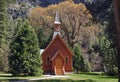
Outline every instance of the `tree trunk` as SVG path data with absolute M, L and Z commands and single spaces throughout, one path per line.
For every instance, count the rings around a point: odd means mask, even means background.
M 78 73 L 78 69 L 76 69 L 77 75 Z
M 115 19 L 116 25 L 117 38 L 118 48 L 117 50 L 118 52 L 117 58 L 118 62 L 118 72 L 119 78 L 118 82 L 120 82 L 120 0 L 113 0 L 114 10 Z

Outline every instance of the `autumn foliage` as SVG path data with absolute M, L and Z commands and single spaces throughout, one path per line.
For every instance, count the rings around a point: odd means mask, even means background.
M 83 44 L 83 40 L 84 40 L 86 36 L 87 38 L 85 39 L 89 39 L 90 37 L 90 35 L 95 35 L 96 31 L 97 33 L 98 28 L 97 24 L 94 29 L 91 25 L 92 21 L 92 17 L 90 12 L 86 9 L 85 5 L 81 3 L 77 4 L 76 4 L 73 2 L 69 1 L 65 1 L 65 2 L 60 3 L 57 5 L 51 5 L 45 8 L 39 7 L 33 8 L 30 12 L 30 19 L 29 17 L 32 26 L 35 28 L 37 34 L 40 28 L 48 28 L 52 29 L 53 27 L 53 25 L 55 13 L 56 9 L 59 12 L 61 25 L 62 33 L 63 38 L 66 40 L 70 47 L 73 47 L 75 43 L 80 43 L 81 45 Z M 92 37 L 97 37 L 95 36 L 94 36 Z M 87 40 L 85 41 L 90 41 L 88 40 Z M 87 34 L 84 34 L 85 33 Z

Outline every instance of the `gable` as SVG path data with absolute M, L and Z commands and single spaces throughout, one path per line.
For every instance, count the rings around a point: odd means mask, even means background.
M 64 61 L 65 59 L 63 55 L 60 50 L 58 51 L 57 51 L 53 57 L 52 56 L 51 61 L 55 59 L 59 54 Z
M 57 51 L 60 50 L 63 55 L 66 55 L 73 56 L 72 52 L 70 50 L 66 45 L 60 36 L 61 35 L 55 35 L 57 36 L 53 39 L 52 40 L 46 48 L 43 53 L 42 56 L 47 55 L 48 55 L 52 58 Z

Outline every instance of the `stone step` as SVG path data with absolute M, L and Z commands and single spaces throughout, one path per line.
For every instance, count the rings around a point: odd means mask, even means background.
M 64 73 L 62 69 L 56 69 L 56 75 L 64 75 Z

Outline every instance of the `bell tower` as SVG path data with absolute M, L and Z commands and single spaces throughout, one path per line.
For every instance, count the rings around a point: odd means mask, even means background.
M 54 31 L 53 38 L 55 38 L 55 36 L 59 34 L 61 37 L 61 32 L 60 34 L 61 29 L 60 25 L 61 25 L 58 12 L 57 10 L 56 12 L 54 24 Z

